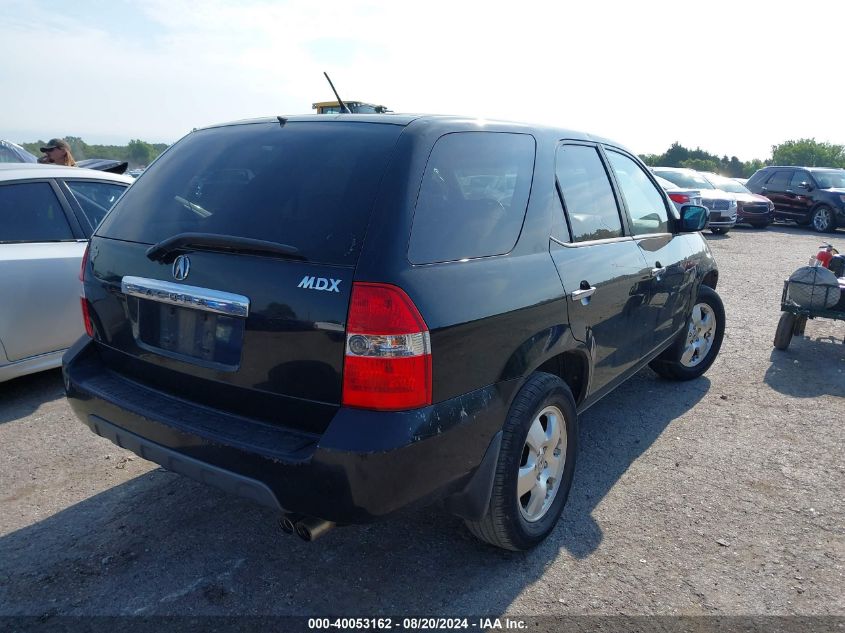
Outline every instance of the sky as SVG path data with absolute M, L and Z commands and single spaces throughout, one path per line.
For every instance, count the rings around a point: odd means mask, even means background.
M 327 70 L 342 98 L 382 104 L 397 112 L 453 114 L 548 124 L 607 136 L 639 154 L 664 152 L 673 142 L 745 160 L 770 158 L 772 145 L 800 137 L 845 145 L 845 54 L 842 33 L 845 16 L 844 0 L 673 0 L 483 1 L 322 0 L 73 0 L 0 0 L 0 138 L 20 143 L 65 136 L 81 136 L 87 143 L 126 144 L 131 138 L 171 144 L 195 127 L 258 116 L 311 113 L 311 103 L 335 98 L 322 73 Z

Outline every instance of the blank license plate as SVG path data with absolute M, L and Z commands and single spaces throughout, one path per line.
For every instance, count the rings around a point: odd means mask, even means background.
M 236 369 L 240 362 L 243 340 L 245 319 L 140 299 L 138 307 L 138 329 L 140 341 L 149 347 L 166 352 L 172 355 L 215 365 L 222 365 L 221 369 Z

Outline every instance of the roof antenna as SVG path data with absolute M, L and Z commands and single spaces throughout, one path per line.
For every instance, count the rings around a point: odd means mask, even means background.
M 324 75 L 329 83 L 331 88 L 337 99 L 341 108 L 341 110 L 351 115 L 351 110 L 347 107 L 340 97 L 333 84 L 327 73 L 324 70 Z

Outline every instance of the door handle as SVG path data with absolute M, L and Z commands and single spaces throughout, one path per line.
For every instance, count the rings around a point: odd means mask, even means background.
M 582 288 L 571 293 L 571 298 L 574 300 L 585 300 L 590 298 L 596 291 L 596 287 L 591 286 L 586 288 Z

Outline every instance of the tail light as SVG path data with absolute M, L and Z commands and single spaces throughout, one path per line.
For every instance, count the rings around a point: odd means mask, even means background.
M 690 203 L 690 196 L 686 194 L 678 193 L 669 193 L 668 195 L 673 202 L 680 204 Z
M 84 285 L 88 262 L 90 243 L 85 248 L 83 256 L 79 275 L 79 279 L 82 283 L 80 300 L 81 306 L 81 310 L 86 333 L 89 337 L 93 338 L 94 334 L 93 324 L 91 319 L 89 302 L 85 296 L 85 287 Z
M 418 408 L 432 404 L 432 368 L 429 329 L 416 307 L 404 291 L 394 285 L 357 282 L 353 284 L 348 319 L 342 395 L 343 406 L 380 410 L 398 410 Z

